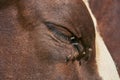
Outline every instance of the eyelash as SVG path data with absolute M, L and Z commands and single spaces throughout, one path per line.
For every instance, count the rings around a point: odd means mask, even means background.
M 54 27 L 58 25 L 55 25 L 49 22 L 45 22 L 45 24 L 48 28 L 49 30 L 53 32 L 53 33 L 59 37 L 68 41 L 70 41 L 70 36 L 68 36 L 61 32 L 56 28 Z M 71 35 L 72 35 L 72 34 L 71 33 Z
M 79 51 L 81 52 L 81 50 L 79 46 L 80 45 L 75 45 L 78 44 L 80 39 L 75 36 L 71 31 L 64 27 L 59 25 L 54 24 L 49 22 L 45 22 L 45 24 L 48 28 L 50 30 L 56 35 L 61 38 L 66 40 L 70 42 L 69 43 L 73 45 L 74 47 L 75 48 Z M 66 29 L 71 35 L 72 36 L 68 36 L 58 30 L 55 26 L 59 26 Z
M 48 28 L 50 30 L 56 35 L 60 38 L 64 39 L 68 41 L 69 41 L 69 43 L 73 45 L 73 47 L 77 50 L 79 54 L 75 59 L 80 61 L 82 58 L 84 58 L 84 60 L 88 60 L 88 59 L 90 55 L 91 54 L 86 54 L 85 50 L 86 52 L 86 49 L 84 43 L 82 39 L 83 38 L 79 38 L 76 36 L 68 29 L 63 26 L 57 25 L 49 22 L 45 22 L 45 24 Z M 69 36 L 65 34 L 60 31 L 58 31 L 60 30 L 55 27 L 62 27 L 63 28 L 71 34 L 70 36 Z M 66 61 L 69 61 L 69 59 L 67 56 Z M 91 49 L 90 47 L 89 49 Z M 74 58 L 73 59 L 74 61 Z M 82 62 L 80 62 L 80 63 L 81 63 Z

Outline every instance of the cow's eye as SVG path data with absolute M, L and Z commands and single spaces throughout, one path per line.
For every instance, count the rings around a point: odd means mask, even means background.
M 61 40 L 63 41 L 63 40 L 68 42 L 69 41 L 70 42 L 71 41 L 71 37 L 73 34 L 70 30 L 63 26 L 52 23 L 48 22 L 45 22 L 45 24 L 47 27 L 55 36 L 56 37 Z
M 63 40 L 68 42 L 73 45 L 74 48 L 78 51 L 78 55 L 76 56 L 73 55 L 73 59 L 70 60 L 76 60 L 80 61 L 81 59 L 85 57 L 85 53 L 84 55 L 85 51 L 85 47 L 83 46 L 83 42 L 81 38 L 79 38 L 70 31 L 70 30 L 63 26 L 48 22 L 45 22 L 45 24 L 50 31 L 59 39 L 63 41 Z M 69 58 L 66 59 L 69 61 Z

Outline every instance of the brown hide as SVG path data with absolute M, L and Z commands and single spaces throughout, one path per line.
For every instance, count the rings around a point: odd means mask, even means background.
M 89 0 L 90 5 L 93 13 L 97 19 L 99 29 L 108 48 L 116 64 L 117 68 L 119 72 L 120 75 L 120 0 Z
M 101 79 L 98 74 L 95 59 L 95 35 L 94 26 L 91 18 L 90 15 L 85 6 L 81 0 L 0 0 L 0 80 L 101 80 Z M 67 41 L 59 37 L 55 37 L 52 32 L 48 30 L 47 26 L 43 23 L 46 21 L 56 23 L 56 24 L 64 26 L 69 29 L 77 36 L 82 37 L 82 41 L 85 45 L 85 49 L 89 47 L 93 50 L 89 59 L 88 62 L 82 61 L 81 65 L 76 61 L 72 63 L 73 62 L 69 62 L 67 65 L 65 62 L 66 56 L 70 55 L 71 54 L 78 53 L 71 44 Z M 64 31 L 64 35 L 65 33 L 67 36 L 68 31 L 63 29 L 59 31 L 65 30 Z M 60 26 L 55 26 L 56 28 L 61 29 Z

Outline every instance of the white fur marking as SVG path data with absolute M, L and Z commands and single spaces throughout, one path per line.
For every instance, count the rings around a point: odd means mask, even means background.
M 120 80 L 116 67 L 114 62 L 106 46 L 105 45 L 105 44 L 102 38 L 98 32 L 97 27 L 97 22 L 89 7 L 88 0 L 83 0 L 83 1 L 87 7 L 88 8 L 88 12 L 89 11 L 94 23 L 96 36 L 96 40 L 95 45 L 96 43 L 95 47 L 96 45 L 96 60 L 99 74 L 102 78 L 104 80 Z
M 103 79 L 104 80 L 120 80 L 116 67 L 114 62 L 108 50 L 107 51 L 107 46 L 106 48 L 105 44 L 102 39 L 98 32 L 96 32 L 96 59 L 98 67 L 98 70 L 100 75 Z

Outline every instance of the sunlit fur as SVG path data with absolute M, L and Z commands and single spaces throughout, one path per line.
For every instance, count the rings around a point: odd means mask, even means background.
M 93 20 L 95 26 L 96 36 L 96 43 L 95 41 L 96 45 L 95 43 L 96 49 L 96 60 L 99 74 L 102 78 L 104 80 L 120 80 L 116 67 L 114 62 L 111 56 L 109 51 L 108 50 L 102 38 L 99 33 L 98 29 L 97 28 L 97 22 L 89 7 L 88 0 L 83 0 L 89 11 Z

